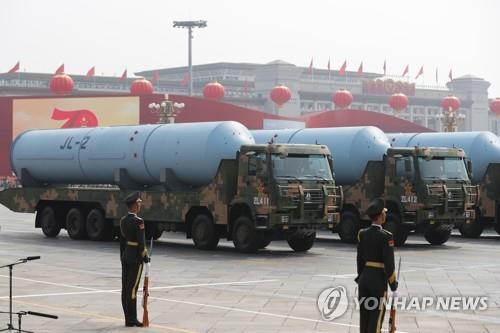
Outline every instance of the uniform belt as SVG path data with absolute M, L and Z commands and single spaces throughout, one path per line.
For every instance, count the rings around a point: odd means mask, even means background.
M 384 269 L 384 263 L 380 262 L 371 261 L 367 261 L 365 264 L 366 267 L 379 268 Z
M 134 246 L 138 246 L 138 242 L 128 241 L 127 240 L 127 245 Z

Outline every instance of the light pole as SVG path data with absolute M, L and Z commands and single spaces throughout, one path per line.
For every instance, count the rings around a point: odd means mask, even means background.
M 188 95 L 191 96 L 193 88 L 192 83 L 192 42 L 193 36 L 192 29 L 197 27 L 198 28 L 203 28 L 207 27 L 207 21 L 203 20 L 199 20 L 195 21 L 173 21 L 173 28 L 188 28 L 188 60 L 189 76 Z
M 152 113 L 158 114 L 159 118 L 157 124 L 171 124 L 175 123 L 175 118 L 180 111 L 180 109 L 184 108 L 184 103 L 174 103 L 168 99 L 168 94 L 165 94 L 165 100 L 160 103 L 150 103 L 148 106 Z
M 458 124 L 459 119 L 461 121 L 465 119 L 465 115 L 458 112 L 458 110 L 454 110 L 451 106 L 447 108 L 449 109 L 443 109 L 443 112 L 436 117 L 441 120 L 444 126 L 443 128 L 444 132 L 457 132 Z

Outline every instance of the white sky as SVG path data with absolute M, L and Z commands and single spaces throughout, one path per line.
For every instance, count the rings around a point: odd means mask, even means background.
M 382 72 L 382 63 L 387 59 L 388 74 L 400 75 L 408 63 L 412 79 L 423 64 L 425 75 L 418 83 L 435 84 L 435 67 L 439 68 L 440 84 L 446 82 L 449 70 L 453 69 L 454 78 L 466 74 L 480 76 L 491 82 L 490 97 L 500 97 L 500 1 L 490 0 L 421 0 L 417 1 L 391 0 L 310 0 L 306 1 L 238 0 L 182 0 L 176 1 L 162 0 L 122 1 L 100 0 L 0 0 L 0 72 L 5 72 L 19 60 L 22 70 L 33 72 L 53 72 L 64 61 L 67 73 L 83 74 L 95 64 L 97 75 L 120 75 L 125 67 L 132 73 L 139 70 L 187 65 L 187 31 L 172 28 L 172 20 L 203 19 L 208 21 L 208 28 L 195 31 L 193 63 L 198 64 L 223 61 L 265 63 L 278 58 L 302 66 L 308 66 L 312 56 L 315 68 L 326 68 L 329 56 L 332 60 L 332 69 L 338 69 L 346 58 L 348 62 L 348 70 L 356 70 L 362 60 L 366 71 Z

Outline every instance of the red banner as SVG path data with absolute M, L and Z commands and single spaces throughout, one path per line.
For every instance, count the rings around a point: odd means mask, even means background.
M 395 81 L 391 79 L 384 80 L 376 79 L 378 80 L 363 81 L 362 90 L 364 94 L 390 95 L 397 93 L 402 93 L 408 96 L 414 96 L 416 87 L 415 88 L 415 83 L 410 83 L 399 81 Z

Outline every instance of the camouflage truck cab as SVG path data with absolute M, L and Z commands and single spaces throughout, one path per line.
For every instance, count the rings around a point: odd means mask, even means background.
M 461 225 L 474 220 L 475 214 L 475 208 L 478 198 L 478 188 L 471 183 L 464 159 L 465 154 L 462 149 L 448 148 L 389 148 L 382 161 L 370 161 L 367 165 L 362 178 L 356 183 L 351 186 L 344 186 L 344 194 L 345 198 L 340 225 L 335 228 L 339 233 L 341 238 L 346 241 L 354 242 L 358 230 L 369 223 L 369 217 L 364 213 L 370 201 L 376 197 L 383 197 L 386 201 L 388 212 L 385 228 L 393 233 L 396 245 L 403 245 L 409 233 L 414 230 L 423 232 L 427 241 L 432 244 L 442 244 L 447 241 L 454 225 Z
M 479 201 L 476 210 L 476 218 L 475 220 L 461 226 L 460 229 L 462 236 L 470 238 L 475 238 L 479 237 L 486 226 L 493 225 L 498 234 L 500 234 L 500 163 L 490 163 L 487 168 L 483 178 L 478 184 L 479 188 Z
M 331 227 L 339 221 L 342 198 L 342 190 L 335 185 L 332 175 L 332 163 L 329 150 L 324 146 L 316 145 L 280 145 L 271 144 L 242 146 L 235 159 L 221 160 L 216 175 L 208 185 L 194 188 L 186 186 L 175 180 L 175 175 L 170 175 L 162 186 L 134 188 L 108 185 L 46 184 L 34 187 L 27 186 L 0 191 L 0 203 L 17 212 L 36 213 L 35 226 L 41 229 L 47 237 L 56 237 L 62 229 L 66 229 L 72 239 L 110 240 L 116 236 L 119 218 L 127 212 L 123 200 L 131 191 L 140 190 L 143 206 L 140 215 L 146 222 L 146 237 L 158 239 L 164 231 L 185 232 L 188 238 L 192 238 L 196 247 L 207 250 L 216 248 L 221 236 L 231 240 L 239 251 L 247 252 L 266 247 L 273 239 L 285 238 L 295 251 L 306 251 L 313 246 L 316 228 Z

